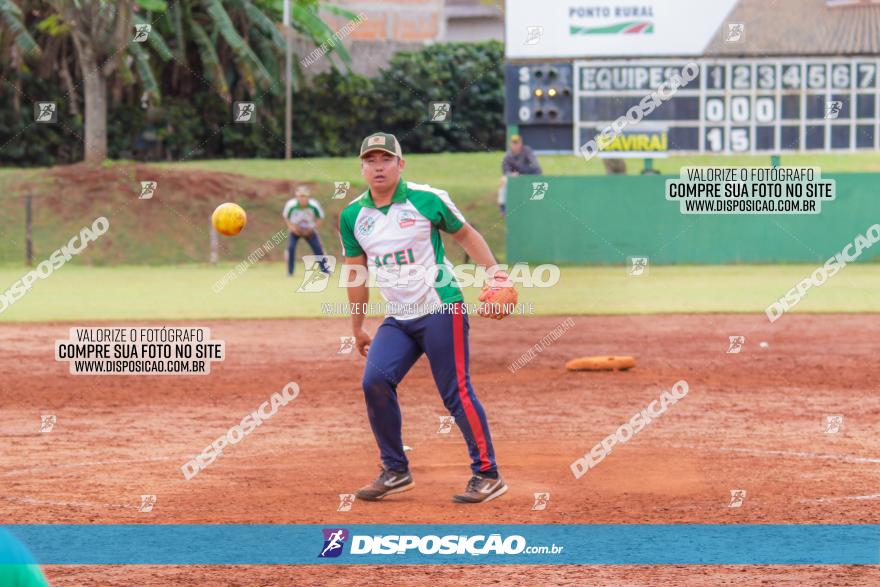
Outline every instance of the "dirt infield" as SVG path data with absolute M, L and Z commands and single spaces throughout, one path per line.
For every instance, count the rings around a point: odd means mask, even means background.
M 880 315 L 786 315 L 774 325 L 757 315 L 670 315 L 666 316 L 574 317 L 575 326 L 514 374 L 507 367 L 567 317 L 517 318 L 497 322 L 471 317 L 472 382 L 488 413 L 500 468 L 511 489 L 503 498 L 477 507 L 451 504 L 450 497 L 468 481 L 467 454 L 459 433 L 437 434 L 443 406 L 423 358 L 400 386 L 405 442 L 415 448 L 410 455 L 417 488 L 379 503 L 356 502 L 350 512 L 337 512 L 338 494 L 351 492 L 376 475 L 378 459 L 359 386 L 363 358 L 337 354 L 340 336 L 348 335 L 347 320 L 201 321 L 186 326 L 211 326 L 213 338 L 226 341 L 227 360 L 213 365 L 211 376 L 73 376 L 53 356 L 54 340 L 67 338 L 69 324 L 0 326 L 0 401 L 5 415 L 0 426 L 0 519 L 10 523 L 477 523 L 880 523 L 880 399 L 875 378 Z M 461 584 L 471 578 L 501 584 L 697 585 L 735 583 L 852 585 L 880 583 L 879 567 L 381 567 L 53 567 L 45 569 L 53 585 L 223 585 L 364 584 L 374 575 L 408 584 Z M 291 380 L 301 385 L 299 397 L 190 481 L 184 480 L 180 466 Z M 584 476 L 575 480 L 568 466 L 681 378 L 689 382 L 689 394 Z M 636 356 L 637 368 L 627 372 L 570 373 L 562 368 L 567 358 L 610 353 Z M 843 428 L 836 434 L 824 433 L 826 415 L 844 415 Z M 551 493 L 546 511 L 531 511 L 535 491 Z M 58 419 L 52 432 L 39 433 L 41 414 L 54 414 Z M 158 496 L 153 512 L 138 512 L 142 493 Z M 730 335 L 746 336 L 741 353 L 727 354 Z M 732 489 L 748 491 L 741 508 L 728 508 Z

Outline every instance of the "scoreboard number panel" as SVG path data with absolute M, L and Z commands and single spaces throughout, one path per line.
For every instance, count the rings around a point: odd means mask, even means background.
M 880 150 L 880 61 L 864 57 L 811 59 L 697 59 L 700 75 L 678 90 L 638 124 L 657 123 L 669 129 L 669 150 L 684 153 L 718 153 L 731 154 L 790 153 L 807 151 Z M 575 61 L 573 74 L 574 98 L 573 109 L 575 150 L 620 116 L 684 67 L 686 60 L 618 60 L 614 61 Z

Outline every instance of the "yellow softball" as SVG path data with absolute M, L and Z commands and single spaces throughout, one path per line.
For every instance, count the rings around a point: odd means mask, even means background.
M 222 204 L 216 208 L 212 215 L 212 223 L 215 229 L 220 233 L 227 236 L 233 236 L 238 234 L 245 227 L 247 219 L 245 210 L 237 204 L 228 202 Z

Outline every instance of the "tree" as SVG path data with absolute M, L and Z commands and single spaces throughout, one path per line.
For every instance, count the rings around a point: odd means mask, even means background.
M 9 63 L 12 69 L 16 70 L 22 66 L 24 57 L 28 56 L 39 57 L 41 53 L 40 47 L 28 31 L 26 27 L 21 9 L 15 3 L 5 0 L 0 0 L 0 67 L 4 64 Z M 21 110 L 19 80 L 15 77 L 12 82 L 15 88 L 13 96 L 13 108 L 17 114 Z
M 105 0 L 51 0 L 52 5 L 70 27 L 70 35 L 75 48 L 83 82 L 85 102 L 85 118 L 84 157 L 86 162 L 99 162 L 105 160 L 107 153 L 107 81 L 123 60 L 127 43 L 132 36 L 132 6 L 128 1 L 116 2 Z
M 157 103 L 161 98 L 163 73 L 167 73 L 172 89 L 185 79 L 202 76 L 226 102 L 231 101 L 230 79 L 237 79 L 251 97 L 261 91 L 279 93 L 283 87 L 279 62 L 283 61 L 284 40 L 279 23 L 283 0 L 180 0 L 168 3 L 164 0 L 18 0 L 0 0 L 0 52 L 38 59 L 42 57 L 38 43 L 72 43 L 83 87 L 85 111 L 85 161 L 100 162 L 107 157 L 107 130 L 108 88 L 111 84 L 138 85 Z M 353 19 L 354 13 L 314 0 L 294 0 L 292 27 L 318 44 L 332 38 L 333 32 L 318 14 L 322 12 Z M 134 42 L 136 24 L 152 26 L 145 43 Z M 347 66 L 351 64 L 350 56 L 339 42 L 331 51 Z M 64 57 L 57 70 L 63 78 L 67 72 L 66 54 L 62 51 L 53 54 Z M 75 84 L 68 83 L 68 90 L 75 101 Z M 156 67 L 155 56 L 168 67 Z

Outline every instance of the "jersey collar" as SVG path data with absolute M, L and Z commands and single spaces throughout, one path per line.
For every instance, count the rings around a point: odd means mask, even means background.
M 407 198 L 407 193 L 406 180 L 401 176 L 392 198 L 391 203 L 405 203 Z M 372 208 L 377 208 L 372 198 L 371 190 L 368 188 L 366 195 L 367 195 L 366 200 L 363 204 L 364 206 Z

